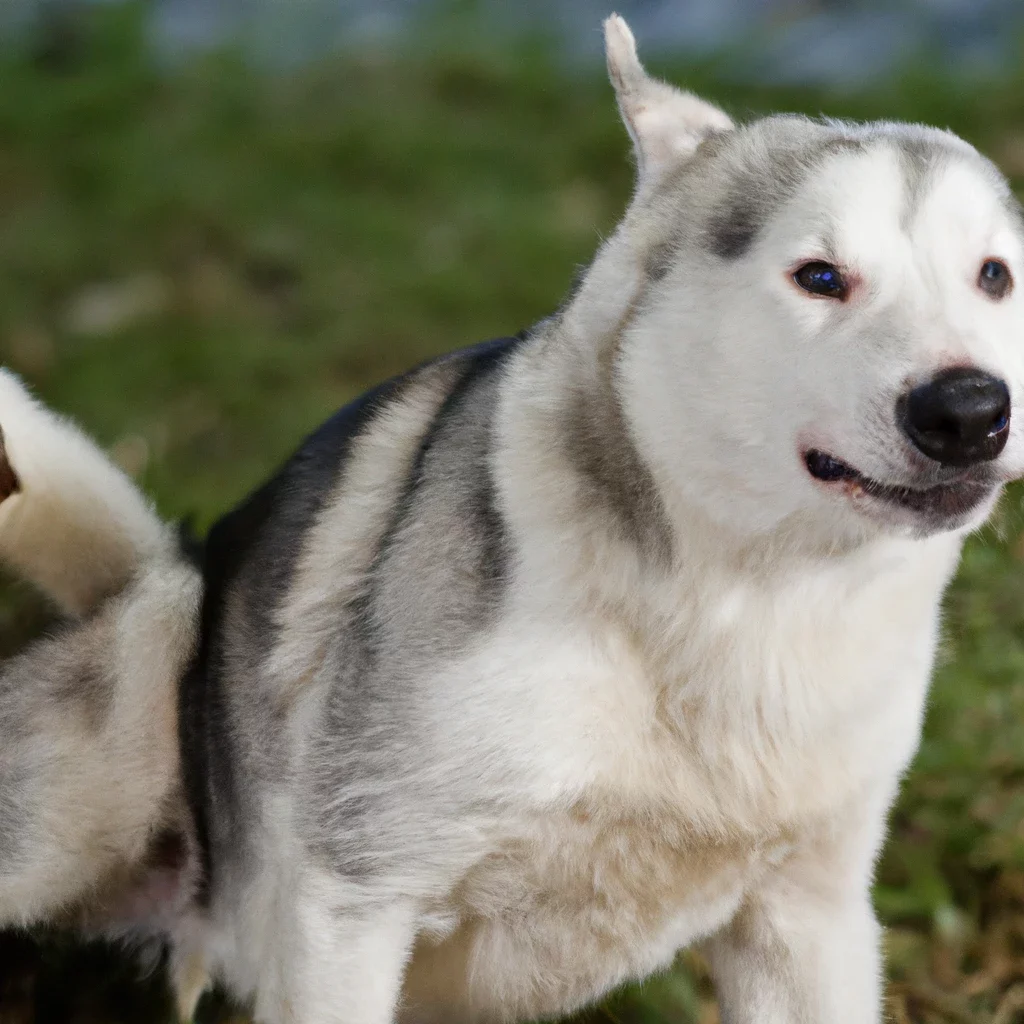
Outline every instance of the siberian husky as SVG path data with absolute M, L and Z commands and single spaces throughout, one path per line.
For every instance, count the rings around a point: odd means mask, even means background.
M 10 375 L 0 380 L 0 418 L 8 451 L 0 477 L 0 553 L 64 607 L 70 624 L 6 664 L 0 683 L 0 916 L 8 922 L 56 921 L 167 940 L 174 986 L 186 1017 L 209 977 L 250 1003 L 262 1024 L 448 1024 L 556 1017 L 665 966 L 686 945 L 705 950 L 729 1024 L 869 1024 L 880 1021 L 882 968 L 868 885 L 898 782 L 916 748 L 938 631 L 939 603 L 966 534 L 986 520 L 1005 482 L 1024 474 L 1023 419 L 1014 413 L 1024 381 L 1024 240 L 1021 216 L 1004 178 L 965 141 L 932 127 L 771 116 L 737 127 L 722 110 L 646 75 L 625 22 L 606 21 L 607 64 L 639 166 L 634 198 L 564 307 L 527 334 L 445 356 L 381 386 L 325 423 L 271 481 L 213 527 L 197 560 L 84 436 L 34 403 Z

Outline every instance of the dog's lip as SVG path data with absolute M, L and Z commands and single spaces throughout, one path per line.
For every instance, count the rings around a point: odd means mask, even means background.
M 990 494 L 998 482 L 989 476 L 981 478 L 964 471 L 944 481 L 916 487 L 905 484 L 888 484 L 866 476 L 848 463 L 821 449 L 812 447 L 805 450 L 803 456 L 805 467 L 813 479 L 827 486 L 842 487 L 851 498 L 869 498 L 916 513 L 954 517 L 965 514 L 974 508 Z

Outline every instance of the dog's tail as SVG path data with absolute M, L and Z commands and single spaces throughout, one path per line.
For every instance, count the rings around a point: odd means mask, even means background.
M 41 589 L 67 613 L 83 616 L 105 598 L 125 587 L 143 561 L 174 551 L 175 536 L 130 479 L 76 426 L 38 403 L 14 374 L 0 368 L 0 559 Z

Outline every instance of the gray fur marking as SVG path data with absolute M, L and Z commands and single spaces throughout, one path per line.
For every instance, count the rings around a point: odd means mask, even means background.
M 603 354 L 596 391 L 582 388 L 569 396 L 564 433 L 570 447 L 567 454 L 586 485 L 585 504 L 604 509 L 622 536 L 647 556 L 661 564 L 671 562 L 673 548 L 672 533 L 654 480 L 630 436 L 615 385 L 615 377 L 621 333 L 628 325 L 628 318 Z
M 783 138 L 780 146 L 760 147 L 755 160 L 743 160 L 741 151 L 739 166 L 730 166 L 725 194 L 715 204 L 704 229 L 704 245 L 714 256 L 725 261 L 734 261 L 745 255 L 779 207 L 797 191 L 802 181 L 829 155 L 842 150 L 860 151 L 864 148 L 861 140 L 841 135 L 821 136 L 829 130 L 816 122 L 802 120 L 804 138 Z M 784 136 L 794 136 L 794 126 L 801 124 L 801 119 L 786 117 L 768 119 L 757 126 L 764 133 L 773 127 L 781 128 Z M 742 129 L 734 143 L 739 148 L 746 139 Z
M 353 882 L 391 870 L 410 855 L 409 844 L 414 843 L 422 856 L 433 841 L 437 821 L 450 820 L 443 807 L 461 801 L 459 793 L 435 791 L 425 784 L 438 753 L 416 725 L 416 680 L 462 652 L 495 620 L 510 570 L 503 518 L 496 502 L 490 464 L 492 426 L 504 360 L 468 373 L 455 386 L 426 434 L 404 498 L 368 576 L 366 593 L 351 609 L 328 658 L 332 683 L 313 763 L 313 814 L 307 821 L 307 842 L 316 854 Z M 422 827 L 411 827 L 410 817 L 423 816 Z M 428 582 L 429 593 L 415 586 L 416 581 Z
M 727 179 L 723 194 L 714 201 L 703 234 L 705 248 L 716 258 L 729 262 L 744 256 L 781 205 L 795 195 L 803 181 L 830 156 L 842 151 L 863 152 L 874 146 L 892 146 L 897 153 L 904 173 L 906 204 L 902 222 L 905 229 L 912 221 L 935 174 L 945 161 L 961 152 L 957 142 L 936 131 L 903 125 L 869 126 L 824 123 L 790 117 L 770 118 L 735 133 L 735 137 L 726 144 L 719 144 L 693 162 L 697 168 L 710 159 L 721 165 L 715 171 Z M 684 167 L 683 179 L 676 183 L 680 188 L 692 170 Z M 969 159 L 965 148 L 961 156 Z
M 106 722 L 113 702 L 114 686 L 112 675 L 101 668 L 108 656 L 101 620 L 94 619 L 59 630 L 54 636 L 40 640 L 5 663 L 0 682 L 0 873 L 17 858 L 30 855 L 40 807 L 35 791 L 47 774 L 46 765 L 53 759 L 54 751 L 35 742 L 40 735 L 59 735 L 62 727 L 74 731 L 81 726 L 98 734 Z M 69 713 L 69 708 L 78 708 L 78 714 Z

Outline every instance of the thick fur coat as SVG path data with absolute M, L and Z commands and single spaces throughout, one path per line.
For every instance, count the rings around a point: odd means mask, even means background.
M 636 192 L 623 220 L 559 312 L 525 335 L 451 354 L 383 385 L 321 426 L 273 479 L 214 527 L 195 566 L 138 494 L 79 433 L 32 403 L 12 377 L 0 379 L 9 496 L 0 503 L 0 553 L 77 619 L 6 666 L 0 681 L 0 912 L 10 921 L 51 920 L 72 912 L 87 926 L 165 937 L 184 1015 L 211 976 L 251 1003 L 261 1024 L 452 1024 L 559 1016 L 664 966 L 692 943 L 706 950 L 728 1024 L 876 1024 L 881 1018 L 879 934 L 868 891 L 890 804 L 916 746 L 938 632 L 940 600 L 966 533 L 986 520 L 1004 482 L 1024 474 L 1024 438 L 1013 408 L 1024 387 L 1022 218 L 1003 178 L 977 151 L 951 134 L 920 126 L 826 122 L 779 115 L 737 127 L 717 108 L 645 75 L 624 21 L 606 23 L 609 70 L 639 164 Z

